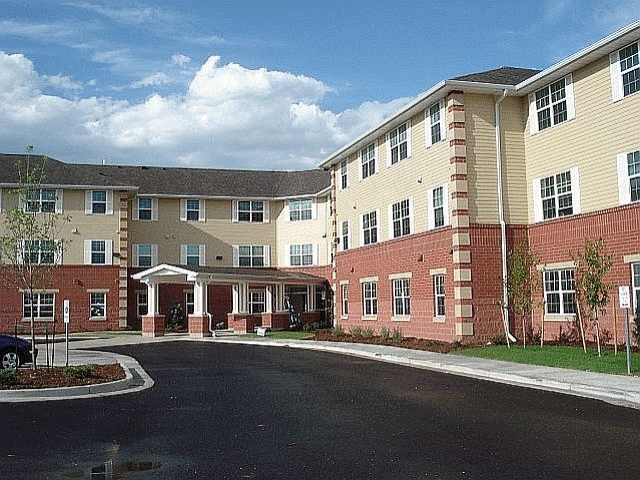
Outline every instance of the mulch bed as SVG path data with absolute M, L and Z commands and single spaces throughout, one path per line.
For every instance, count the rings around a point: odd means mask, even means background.
M 27 389 L 35 389 L 78 386 L 105 383 L 122 379 L 126 377 L 124 370 L 120 364 L 116 363 L 115 364 L 99 365 L 92 365 L 91 374 L 85 377 L 76 377 L 68 375 L 65 371 L 67 367 L 52 367 L 48 369 L 46 366 L 39 366 L 37 370 L 32 370 L 30 366 L 25 367 L 17 370 L 17 378 L 4 384 L 0 383 L 0 389 L 8 390 Z
M 451 343 L 440 341 L 427 339 L 413 338 L 405 338 L 398 342 L 391 339 L 384 340 L 377 336 L 370 337 L 356 336 L 346 333 L 337 336 L 328 331 L 316 331 L 312 340 L 355 343 L 382 345 L 441 353 L 447 353 L 463 347 L 458 343 Z

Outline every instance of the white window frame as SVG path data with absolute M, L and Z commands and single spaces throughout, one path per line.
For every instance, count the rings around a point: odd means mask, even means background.
M 448 185 L 446 183 L 428 190 L 427 195 L 428 219 L 428 229 L 431 230 L 448 226 L 450 225 L 449 198 L 448 189 Z M 436 218 L 437 220 L 437 210 L 442 208 L 442 217 L 443 221 L 442 225 L 437 225 Z M 437 195 L 440 190 L 442 193 L 441 204 L 439 205 L 437 201 L 438 199 Z
M 387 135 L 387 165 L 391 166 L 411 157 L 411 121 L 407 121 L 392 129 Z M 393 154 L 395 149 L 397 149 L 397 159 L 393 161 Z M 406 153 L 405 156 L 401 156 L 403 151 Z M 401 146 L 406 143 L 404 150 Z
M 363 313 L 363 317 L 376 317 L 378 312 L 377 281 L 363 281 L 362 284 Z
M 180 221 L 196 222 L 206 222 L 206 202 L 204 199 L 188 198 L 184 198 L 180 200 Z M 197 211 L 198 219 L 189 219 L 189 214 Z M 195 201 L 199 202 L 197 208 L 187 208 L 189 207 L 193 207 L 193 205 L 189 205 L 190 202 L 195 202 Z
M 441 318 L 446 316 L 446 301 L 445 278 L 444 274 L 439 273 L 432 275 L 433 284 L 434 300 L 434 318 Z
M 374 210 L 374 211 L 365 213 L 360 216 L 360 244 L 364 246 L 378 243 L 380 239 L 379 222 L 380 217 L 379 210 Z M 372 215 L 374 216 L 375 223 L 372 227 Z M 369 232 L 369 240 L 368 242 L 366 236 L 367 232 Z M 375 241 L 371 239 L 375 233 Z
M 636 77 L 636 82 L 640 74 L 640 41 L 636 41 L 610 54 L 610 70 L 612 94 L 612 98 L 614 102 L 618 101 L 640 92 L 640 89 L 625 95 L 624 88 L 624 75 L 633 73 Z M 625 62 L 624 71 L 620 59 L 620 54 L 627 48 L 635 48 L 637 53 L 633 54 L 631 62 Z
M 265 287 L 253 287 L 249 289 L 248 296 L 248 309 L 249 313 L 254 315 L 258 315 L 266 311 L 266 307 L 267 303 L 266 298 L 266 291 Z
M 575 298 L 575 273 L 573 268 L 564 268 L 560 269 L 547 270 L 543 271 L 543 284 L 545 311 L 545 315 L 556 316 L 575 316 L 575 312 L 568 311 L 567 304 L 572 304 L 576 307 Z M 551 303 L 549 299 L 551 295 L 558 295 L 559 312 L 551 312 L 549 309 Z M 573 301 L 568 303 L 569 295 L 573 295 Z M 552 282 L 554 284 L 554 288 L 550 288 Z M 557 290 L 555 287 L 557 283 Z
M 51 213 L 62 214 L 62 200 L 63 192 L 61 189 L 45 188 L 37 188 L 35 189 L 30 189 L 27 193 L 27 197 L 26 201 L 20 198 L 21 208 L 24 212 L 35 213 Z M 44 208 L 46 204 L 49 208 Z
M 341 307 L 342 309 L 341 313 L 341 317 L 346 318 L 349 314 L 349 300 L 348 296 L 349 283 L 341 283 Z
M 565 216 L 576 215 L 581 213 L 580 191 L 580 180 L 578 168 L 576 167 L 544 177 L 533 180 L 534 217 L 535 222 L 551 220 Z M 558 201 L 560 197 L 564 197 L 570 194 L 572 203 L 572 213 L 560 215 L 560 210 Z M 545 219 L 544 216 L 543 200 L 555 198 L 555 216 Z M 557 180 L 569 172 L 571 187 L 570 192 L 564 191 L 558 194 L 557 184 Z M 551 178 L 555 179 L 553 186 L 554 194 L 543 198 L 542 193 L 542 181 Z
M 410 317 L 410 303 L 411 305 L 410 286 L 411 282 L 409 277 L 404 277 L 402 278 L 395 278 L 391 280 L 392 297 L 393 307 L 393 317 Z
M 133 217 L 133 221 L 158 221 L 158 200 L 156 197 L 140 196 L 134 200 Z M 146 212 L 149 211 L 149 218 L 141 218 L 140 212 Z M 149 206 L 140 207 L 142 201 L 146 202 L 150 202 Z
M 107 291 L 93 291 L 89 293 L 89 315 L 90 319 L 105 319 L 107 310 Z M 94 315 L 94 309 L 102 309 L 102 314 L 100 314 L 99 310 L 95 310 L 96 313 Z
M 350 247 L 350 223 L 347 219 L 341 223 L 341 236 L 340 240 L 341 250 L 344 251 L 348 250 Z
M 340 176 L 339 185 L 339 190 L 343 190 L 347 188 L 348 188 L 348 162 L 347 160 L 343 160 L 339 165 L 339 178 Z
M 185 311 L 187 315 L 193 315 L 195 311 L 195 302 L 194 291 L 192 290 L 185 290 Z
M 40 265 L 58 265 L 62 263 L 61 253 L 61 246 L 57 240 L 41 240 L 36 239 L 32 240 L 23 240 L 21 243 L 21 248 L 19 254 L 19 260 L 21 264 Z M 51 245 L 52 249 L 42 249 L 47 243 Z M 48 256 L 51 256 L 51 261 L 48 261 Z M 25 262 L 28 257 L 29 261 Z
M 148 314 L 148 294 L 147 290 L 136 291 L 136 314 L 139 318 Z M 144 313 L 141 312 L 141 307 L 144 307 Z
M 632 285 L 633 299 L 633 310 L 632 314 L 635 314 L 640 304 L 640 262 L 634 262 L 630 264 L 631 272 Z
M 447 128 L 446 121 L 445 99 L 441 99 L 441 100 L 433 104 L 425 110 L 425 126 L 426 144 L 427 148 L 446 139 Z M 440 137 L 434 141 L 434 134 Z
M 263 200 L 234 200 L 233 204 L 232 221 L 242 223 L 269 223 L 270 219 L 269 212 L 269 201 Z M 241 219 L 241 216 L 243 216 L 248 215 L 248 219 Z M 263 216 L 261 220 L 257 219 L 259 215 Z
M 377 147 L 375 142 L 372 143 L 361 149 L 360 152 L 359 179 L 363 180 L 373 175 L 377 172 Z
M 413 206 L 411 198 L 407 198 L 389 205 L 388 211 L 389 225 L 389 239 L 399 238 L 410 235 L 414 233 L 413 216 Z M 401 216 L 397 218 L 394 218 L 394 210 L 398 210 L 401 214 L 403 212 L 405 201 L 407 206 L 408 212 L 406 216 Z M 399 221 L 400 235 L 395 235 L 395 224 Z M 408 226 L 408 232 L 405 232 L 405 227 Z
M 288 201 L 285 211 L 285 221 L 292 222 L 316 220 L 317 218 L 317 203 L 315 198 L 301 198 L 299 199 L 293 199 Z
M 567 122 L 575 118 L 575 104 L 572 74 L 569 74 L 537 90 L 529 95 L 529 112 L 530 134 L 533 135 L 553 127 Z M 549 125 L 541 129 L 539 113 L 548 110 L 549 114 Z M 557 120 L 555 108 L 560 106 L 564 101 L 566 118 L 561 120 Z M 546 94 L 547 103 L 541 104 L 538 99 L 538 95 Z M 564 96 L 561 98 L 554 98 L 554 93 L 564 90 Z M 552 93 L 552 88 L 558 88 L 563 81 L 564 83 L 563 89 L 558 89 Z
M 640 201 L 640 149 L 633 151 L 617 155 L 618 186 L 619 188 L 619 203 L 623 205 Z
M 233 265 L 236 267 L 253 268 L 270 267 L 270 245 L 233 245 Z M 241 265 L 243 259 L 248 259 L 250 265 Z M 262 261 L 258 263 L 258 259 L 262 259 Z
M 41 321 L 45 320 L 48 321 L 53 321 L 55 317 L 55 292 L 45 291 L 33 292 L 33 296 L 37 299 L 34 306 L 33 299 L 30 303 L 29 307 L 25 304 L 25 300 L 30 297 L 28 292 L 23 292 L 22 299 L 22 310 L 23 320 L 30 320 L 30 315 L 25 315 L 27 308 L 33 309 L 35 307 L 34 319 Z M 50 314 L 42 315 L 44 307 L 52 313 Z M 46 298 L 47 301 L 42 301 Z
M 85 190 L 85 215 L 113 215 L 113 190 L 99 189 L 101 190 Z M 105 194 L 105 200 L 98 200 L 94 199 L 94 193 L 98 193 L 103 191 Z M 98 205 L 105 203 L 104 212 L 99 212 L 95 211 Z
M 84 241 L 84 265 L 113 265 L 113 244 L 112 240 L 106 239 L 88 239 Z M 104 242 L 104 251 L 105 261 L 102 263 L 93 263 L 94 258 L 93 254 L 101 254 L 102 250 L 98 250 L 94 247 L 99 247 L 99 244 L 93 242 Z
M 285 251 L 287 266 L 296 267 L 304 267 L 317 265 L 317 245 L 313 244 L 293 244 L 285 246 Z M 311 263 L 304 263 L 309 261 L 310 258 Z
M 132 244 L 132 265 L 135 267 L 148 268 L 156 266 L 158 263 L 158 244 Z M 140 259 L 145 257 L 149 257 L 150 265 L 141 265 Z M 143 250 L 148 250 L 148 254 L 146 251 Z
M 189 258 L 193 258 L 196 256 L 193 252 L 197 246 L 198 252 L 197 256 L 198 258 L 198 266 L 205 266 L 205 244 L 196 245 L 198 244 L 184 244 L 180 246 L 180 264 L 185 266 L 189 266 L 188 261 Z

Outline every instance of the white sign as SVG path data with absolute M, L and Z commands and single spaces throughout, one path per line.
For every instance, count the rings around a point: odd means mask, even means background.
M 68 324 L 70 321 L 70 300 L 66 299 L 63 302 L 63 313 L 64 323 Z
M 631 308 L 630 301 L 630 290 L 629 286 L 619 286 L 619 298 L 620 308 L 624 309 L 625 308 Z

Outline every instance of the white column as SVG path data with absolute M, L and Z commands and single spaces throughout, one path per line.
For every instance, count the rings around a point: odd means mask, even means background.
M 244 313 L 248 313 L 248 283 L 242 283 L 238 284 L 233 284 L 233 312 L 231 312 L 235 314 Z
M 315 311 L 316 308 L 315 303 L 315 297 L 316 289 L 315 285 L 309 285 L 311 286 L 307 286 L 307 303 L 308 301 L 307 310 L 310 311 Z
M 158 312 L 158 294 L 159 284 L 152 282 L 148 282 L 147 285 L 148 295 L 147 300 L 148 306 L 148 310 L 147 315 L 150 316 L 156 315 Z
M 273 311 L 273 295 L 272 290 L 273 290 L 271 285 L 266 285 L 265 288 L 265 312 L 270 313 L 274 312 Z
M 286 310 L 284 305 L 285 291 L 285 285 L 283 284 L 277 284 L 276 287 L 276 310 L 277 312 L 281 312 Z
M 207 290 L 208 290 L 206 282 L 200 281 L 196 281 L 194 284 L 194 315 L 205 315 L 207 310 L 208 301 L 207 300 Z

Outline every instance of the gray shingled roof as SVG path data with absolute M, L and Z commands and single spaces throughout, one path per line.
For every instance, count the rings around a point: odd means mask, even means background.
M 453 80 L 457 80 L 482 83 L 488 83 L 506 85 L 515 85 L 540 72 L 539 70 L 504 66 L 499 68 L 482 72 L 473 73 L 453 78 Z
M 301 171 L 275 171 L 158 167 L 103 165 L 65 163 L 45 156 L 31 155 L 31 162 L 45 162 L 45 184 L 80 187 L 85 186 L 124 187 L 137 190 L 139 194 L 160 195 L 190 195 L 220 197 L 276 198 L 316 194 L 330 186 L 330 173 L 320 169 Z M 0 154 L 0 184 L 18 184 L 18 176 L 16 162 L 20 159 L 25 160 L 26 155 L 10 154 Z

